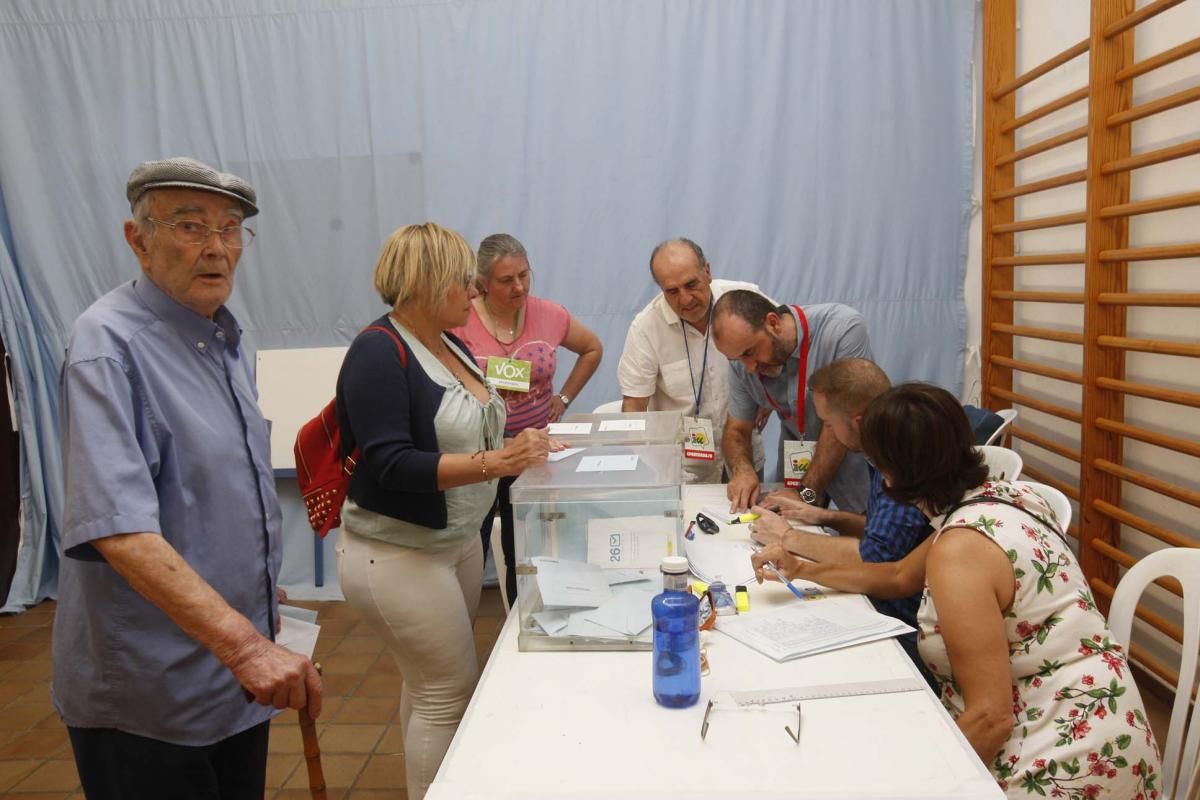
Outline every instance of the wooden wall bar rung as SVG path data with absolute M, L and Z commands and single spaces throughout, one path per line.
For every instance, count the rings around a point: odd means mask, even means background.
M 1040 141 L 1034 144 L 995 159 L 994 166 L 998 167 L 1017 162 L 1041 153 L 1086 137 L 1088 132 L 1088 125 L 1083 125 L 1058 135 Z
M 1200 36 L 1170 49 L 1136 63 L 1119 71 L 1115 76 L 1117 81 L 1126 81 L 1137 77 L 1165 65 L 1200 51 Z
M 1200 100 L 1200 85 L 1142 104 L 1112 115 L 1107 119 L 1106 124 L 1110 127 L 1128 123 L 1184 105 Z
M 1200 139 L 1190 141 L 1154 150 L 1104 163 L 1101 168 L 1101 173 L 1105 175 L 1126 171 L 1156 164 L 1200 153 Z
M 995 257 L 990 262 L 992 266 L 1022 266 L 1043 265 L 1082 264 L 1085 260 L 1085 254 L 1081 252 L 1064 252 L 1058 253 L 1023 254 L 1019 255 Z
M 1189 192 L 1122 204 L 1101 209 L 1100 216 L 1106 218 L 1150 213 L 1200 205 L 1200 192 Z
M 1166 635 L 1181 641 L 1181 630 L 1161 616 L 1145 610 L 1143 606 L 1139 605 L 1136 616 L 1151 624 Z M 1174 578 L 1163 578 L 1153 582 L 1162 588 L 1167 589 L 1173 593 L 1182 595 L 1182 588 Z M 1108 583 L 1101 581 L 1103 585 L 1102 593 L 1110 599 L 1114 591 L 1113 587 Z M 1165 623 L 1166 627 L 1161 627 L 1150 620 L 1149 614 Z M 1119 563 L 1128 568 L 1134 564 L 1124 564 L 1124 558 Z M 1137 562 L 1129 557 L 1129 561 Z M 1127 554 L 1122 554 L 1128 558 Z M 1174 584 L 1173 588 L 1170 584 Z
M 1086 211 L 1065 214 L 1023 219 L 1008 223 L 999 224 L 992 226 L 992 234 L 1012 233 L 1031 230 L 1037 230 L 1076 224 L 1086 223 Z
M 1027 407 L 1079 424 L 1082 420 L 1082 413 L 1069 408 L 998 387 L 992 385 L 991 390 L 994 395 L 1019 405 Z
M 1019 117 L 1001 125 L 1000 129 L 1003 134 L 1019 128 L 1061 109 L 1088 98 L 1089 88 L 1085 86 L 1077 90 L 1039 107 Z
M 1062 492 L 1070 498 L 1078 502 L 1080 497 L 1078 488 L 1054 477 L 1028 464 L 1024 464 L 1022 471 L 1023 475 L 1037 482 L 1044 483 Z
M 1172 547 L 1189 547 L 1192 543 L 1190 539 L 1105 501 L 1098 499 L 1092 504 L 1094 508 L 1102 513 L 1119 522 L 1139 530 Z
M 1090 39 L 1085 39 L 1051 58 L 994 90 L 991 95 L 994 101 L 999 99 L 1089 50 L 1090 44 Z
M 1111 262 L 1161 260 L 1193 257 L 1200 256 L 1200 243 L 1189 243 L 1175 245 L 1120 248 L 1101 251 L 1098 258 L 1102 262 Z
M 1097 381 L 1097 386 L 1103 389 L 1125 393 L 1176 404 L 1194 407 L 1200 407 L 1200 394 L 1170 389 L 1144 384 L 1122 380 L 1100 377 Z
M 1177 671 L 1167 666 L 1141 646 L 1132 643 L 1127 649 L 1127 654 L 1131 662 L 1135 663 L 1146 671 L 1155 674 L 1164 684 L 1174 687 L 1179 685 L 1179 675 Z
M 1021 372 L 1035 374 L 1061 381 L 1078 385 L 1082 383 L 1082 377 L 1080 373 L 1047 366 L 1039 363 L 1015 359 L 1003 356 L 993 356 L 991 360 L 993 364 Z
M 1170 483 L 1130 469 L 1122 465 L 1101 459 L 1096 461 L 1094 465 L 1097 469 L 1146 489 L 1157 492 L 1163 495 L 1200 508 L 1200 493 Z
M 1008 433 L 1013 437 L 1029 443 L 1067 459 L 1077 462 L 1081 462 L 1081 455 L 1080 451 L 1059 443 L 1028 430 L 1014 425 L 1008 429 Z
M 1106 431 L 1185 454 L 1200 458 L 1200 446 L 1192 442 L 1172 436 L 1151 431 L 1135 426 L 1105 418 L 1097 418 L 1096 423 L 1097 427 Z
M 1193 307 L 1200 306 L 1200 293 L 1176 293 L 1148 292 L 1126 293 L 1109 292 L 1098 294 L 1098 302 L 1103 305 L 1148 306 L 1153 307 Z
M 1042 292 L 997 290 L 992 292 L 991 296 L 995 299 L 1019 302 L 1054 303 L 1069 304 L 1080 304 L 1084 302 L 1084 296 L 1082 292 Z
M 1195 344 L 1112 336 L 1099 336 L 1096 343 L 1101 347 L 1130 351 L 1135 351 L 1166 355 L 1200 358 L 1200 344 Z
M 1155 0 L 1121 20 L 1104 28 L 1103 37 L 1108 39 L 1137 25 L 1184 1 L 1182 0 Z
M 1036 327 L 1010 325 L 996 322 L 992 327 L 993 332 L 1009 334 L 1015 336 L 1067 343 L 1078 345 L 1083 345 L 1083 334 Z
M 1078 170 L 1049 178 L 1018 185 L 992 194 L 992 200 L 996 201 L 1016 197 L 1082 182 L 1086 180 L 1086 170 Z

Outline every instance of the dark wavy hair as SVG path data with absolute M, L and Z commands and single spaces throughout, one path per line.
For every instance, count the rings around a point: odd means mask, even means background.
M 896 501 L 914 504 L 924 503 L 929 512 L 940 513 L 958 501 L 968 491 L 986 482 L 988 472 L 981 453 L 975 449 L 975 436 L 960 402 L 944 389 L 928 384 L 912 382 L 899 385 L 876 398 L 867 408 L 861 426 L 862 447 L 869 459 L 889 480 L 884 492 Z

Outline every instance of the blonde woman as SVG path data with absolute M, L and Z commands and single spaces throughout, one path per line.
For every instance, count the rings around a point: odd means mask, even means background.
M 402 675 L 401 722 L 405 743 L 408 798 L 422 799 L 436 773 L 468 703 L 478 676 L 472 625 L 479 598 L 483 558 L 477 530 L 494 501 L 497 480 L 545 460 L 551 444 L 546 432 L 530 429 L 504 444 L 505 404 L 488 385 L 463 342 L 446 331 L 465 323 L 474 296 L 475 256 L 460 235 L 430 222 L 397 229 L 385 243 L 375 268 L 374 286 L 391 310 L 353 341 L 341 369 L 337 385 L 337 410 L 345 454 L 362 448 L 343 510 L 338 555 L 339 580 L 347 601 L 386 639 Z

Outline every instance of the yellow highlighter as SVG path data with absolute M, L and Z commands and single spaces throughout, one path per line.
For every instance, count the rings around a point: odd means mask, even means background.
M 736 515 L 731 521 L 733 523 L 748 523 L 758 519 L 761 517 L 757 513 L 749 512 Z

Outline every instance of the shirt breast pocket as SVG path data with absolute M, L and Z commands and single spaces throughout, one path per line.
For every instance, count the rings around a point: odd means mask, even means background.
M 662 368 L 662 383 L 665 393 L 674 398 L 681 400 L 687 400 L 694 397 L 692 385 L 692 375 L 688 362 L 685 360 L 664 364 Z

